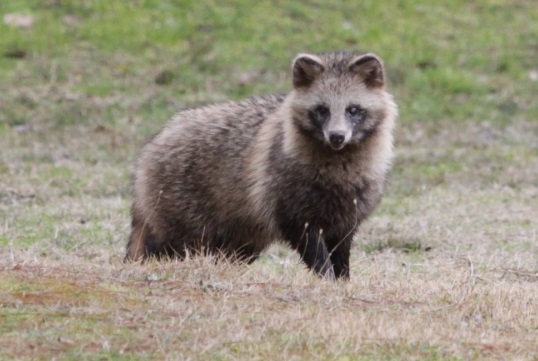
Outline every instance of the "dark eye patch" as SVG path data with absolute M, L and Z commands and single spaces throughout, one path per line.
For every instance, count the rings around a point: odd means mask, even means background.
M 326 121 L 330 118 L 330 108 L 325 105 L 319 105 L 310 110 L 308 114 L 310 119 L 314 125 L 320 128 L 321 128 Z
M 363 108 L 357 105 L 351 105 L 346 108 L 346 116 L 351 122 L 355 123 L 359 122 L 365 119 L 367 115 L 367 111 Z

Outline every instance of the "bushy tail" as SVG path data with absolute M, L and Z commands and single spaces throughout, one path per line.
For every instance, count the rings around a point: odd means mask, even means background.
M 144 220 L 140 217 L 139 212 L 138 213 L 133 205 L 132 214 L 132 229 L 127 246 L 127 250 L 126 255 L 124 259 L 125 262 L 132 261 L 140 261 L 148 257 L 147 250 L 146 252 L 148 239 L 152 236 L 149 228 Z

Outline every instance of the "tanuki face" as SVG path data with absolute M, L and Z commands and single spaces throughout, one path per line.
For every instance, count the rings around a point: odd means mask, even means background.
M 319 56 L 303 54 L 298 56 L 293 63 L 294 100 L 292 120 L 299 132 L 338 152 L 349 144 L 358 144 L 373 133 L 378 125 L 385 118 L 384 110 L 386 106 L 383 101 L 382 93 L 384 89 L 384 70 L 380 59 L 373 55 L 356 56 L 344 53 L 324 55 Z

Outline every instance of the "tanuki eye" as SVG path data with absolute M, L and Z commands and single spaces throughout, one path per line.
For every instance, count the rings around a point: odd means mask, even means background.
M 351 118 L 359 120 L 364 118 L 366 114 L 366 110 L 358 106 L 352 106 L 354 105 L 347 107 L 346 110 L 347 113 Z
M 352 106 L 353 107 L 349 107 L 347 110 L 350 115 L 356 115 L 360 113 L 360 109 L 358 107 Z
M 330 111 L 328 107 L 321 105 L 319 106 L 317 106 L 315 110 L 320 119 L 324 119 L 328 117 L 330 115 Z
M 318 105 L 309 110 L 308 113 L 309 118 L 316 127 L 321 128 L 330 117 L 330 108 L 324 105 Z

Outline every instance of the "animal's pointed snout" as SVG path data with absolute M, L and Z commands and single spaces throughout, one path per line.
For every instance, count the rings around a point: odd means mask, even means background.
M 329 135 L 329 140 L 332 145 L 336 147 L 339 147 L 344 143 L 345 139 L 345 133 L 342 131 L 331 131 Z

